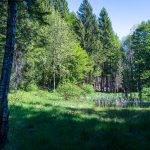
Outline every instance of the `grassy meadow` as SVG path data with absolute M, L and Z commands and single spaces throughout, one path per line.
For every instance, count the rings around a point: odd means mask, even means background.
M 8 144 L 7 142 L 6 150 L 150 150 L 150 108 L 100 108 L 96 107 L 93 101 L 84 99 L 80 100 L 64 100 L 56 94 L 38 90 L 39 91 L 33 92 L 27 92 L 19 91 L 16 93 L 11 93 L 9 97 L 10 121 L 10 126 Z M 97 96 L 102 94 L 96 94 Z

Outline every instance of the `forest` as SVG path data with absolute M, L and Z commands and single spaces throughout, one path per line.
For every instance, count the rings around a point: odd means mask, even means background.
M 134 27 L 129 35 L 120 40 L 118 36 L 113 29 L 112 22 L 105 7 L 99 10 L 99 16 L 95 15 L 92 6 L 88 0 L 83 0 L 76 14 L 70 11 L 67 0 L 0 0 L 0 99 L 0 149 L 13 150 L 24 150 L 28 149 L 47 150 L 85 150 L 118 150 L 146 150 L 150 149 L 150 129 L 149 125 L 150 121 L 150 32 L 150 20 L 143 21 Z

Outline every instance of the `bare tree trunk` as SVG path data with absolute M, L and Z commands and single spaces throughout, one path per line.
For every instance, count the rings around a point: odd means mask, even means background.
M 106 92 L 108 92 L 108 88 L 109 86 L 108 83 L 109 85 L 108 80 L 108 75 L 106 75 Z
M 8 14 L 7 25 L 6 42 L 4 58 L 3 63 L 1 78 L 0 83 L 0 148 L 4 147 L 7 139 L 7 135 L 9 127 L 8 124 L 8 118 L 9 114 L 8 109 L 8 94 L 10 82 L 11 70 L 13 62 L 13 57 L 15 41 L 16 22 L 16 20 L 17 4 L 17 0 L 8 0 Z
M 53 68 L 54 72 L 53 77 L 53 89 L 55 93 L 56 90 L 56 68 L 55 64 L 56 66 L 55 61 L 55 48 L 54 51 L 54 61 Z
M 23 55 L 21 50 L 19 47 L 15 49 L 14 54 L 14 60 L 13 67 L 14 71 L 11 76 L 11 83 L 10 87 L 12 87 L 16 90 L 17 90 L 21 82 L 22 72 L 23 64 L 23 60 L 22 62 L 23 58 L 22 59 Z
M 140 72 L 141 68 L 142 67 L 138 66 L 138 92 L 139 94 L 138 95 L 140 100 L 142 100 L 142 86 L 141 77 L 141 73 Z

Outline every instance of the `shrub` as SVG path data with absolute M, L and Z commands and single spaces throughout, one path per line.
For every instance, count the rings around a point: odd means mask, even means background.
M 143 95 L 147 97 L 150 97 L 150 88 L 144 88 L 143 91 Z
M 83 90 L 81 88 L 74 84 L 70 83 L 64 83 L 58 87 L 57 92 L 66 100 L 79 97 L 81 94 L 82 96 Z
M 38 86 L 36 84 L 30 83 L 32 84 L 27 85 L 25 89 L 25 91 L 29 92 L 30 91 L 34 91 L 38 90 Z
M 85 84 L 81 86 L 82 90 L 87 94 L 91 94 L 95 92 L 95 91 L 92 85 L 86 84 Z

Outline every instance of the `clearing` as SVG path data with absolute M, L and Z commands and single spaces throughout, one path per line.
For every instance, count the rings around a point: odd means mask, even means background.
M 50 93 L 43 91 L 31 92 L 27 92 L 17 91 L 19 92 L 10 94 L 9 102 L 10 110 L 10 121 L 9 140 L 5 150 L 130 150 L 150 150 L 150 108 L 130 108 L 126 109 L 120 108 L 101 108 L 95 107 L 95 105 L 92 101 L 84 100 L 74 100 L 66 101 L 59 98 L 56 94 Z

